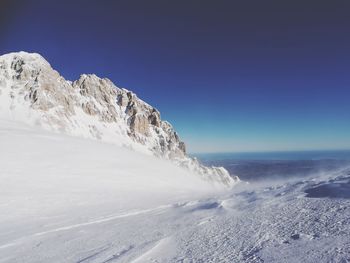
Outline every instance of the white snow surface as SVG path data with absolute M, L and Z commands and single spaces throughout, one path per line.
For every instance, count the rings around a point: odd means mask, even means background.
M 300 179 L 248 184 L 241 182 L 229 190 L 220 184 L 209 183 L 167 161 L 102 142 L 52 133 L 7 120 L 0 121 L 0 262 L 190 262 L 350 262 L 350 172 L 347 168 L 331 173 Z

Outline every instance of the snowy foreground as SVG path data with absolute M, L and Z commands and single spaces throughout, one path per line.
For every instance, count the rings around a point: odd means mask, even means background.
M 90 140 L 71 137 L 41 131 L 7 121 L 0 121 L 0 262 L 298 262 L 350 262 L 350 171 L 345 169 L 309 178 L 257 184 L 240 183 L 231 189 L 210 183 L 168 162 L 112 145 Z

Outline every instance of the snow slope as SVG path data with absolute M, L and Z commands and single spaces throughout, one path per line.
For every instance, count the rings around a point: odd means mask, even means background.
M 10 251 L 14 248 L 23 249 L 23 244 L 28 238 L 39 237 L 57 233 L 70 229 L 76 229 L 80 230 L 80 226 L 88 226 L 107 222 L 153 211 L 157 211 L 163 207 L 175 201 L 182 201 L 205 195 L 224 188 L 223 184 L 207 182 L 167 161 L 163 160 L 110 144 L 50 133 L 14 122 L 1 120 L 0 125 L 0 216 L 0 240 L 1 256 L 6 255 L 5 251 Z M 16 258 L 17 253 L 10 253 Z M 24 257 L 23 262 L 29 262 Z
M 231 190 L 202 180 L 169 162 L 106 143 L 51 133 L 13 122 L 0 120 L 0 262 L 196 262 L 348 262 L 350 258 L 350 171 L 347 167 L 334 172 L 302 179 L 297 178 L 286 181 L 278 181 L 255 184 L 246 184 L 242 182 Z

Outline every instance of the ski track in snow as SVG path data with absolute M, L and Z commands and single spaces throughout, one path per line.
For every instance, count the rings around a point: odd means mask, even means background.
M 7 125 L 7 129 L 0 129 L 1 151 L 0 184 L 0 262 L 72 262 L 76 263 L 127 262 L 336 262 L 350 262 L 350 169 L 339 170 L 322 177 L 317 175 L 308 178 L 250 184 L 241 183 L 229 191 L 213 190 L 200 180 L 166 163 L 105 144 L 45 133 L 40 134 Z
M 57 232 L 70 230 L 91 225 L 98 224 L 122 218 L 138 215 L 152 212 L 156 212 L 160 213 L 163 210 L 172 206 L 168 205 L 164 205 L 155 208 L 133 211 L 126 213 L 116 215 L 112 215 L 83 223 L 70 225 L 53 229 L 41 232 L 35 233 L 29 236 L 23 237 L 18 241 L 14 241 L 10 243 L 6 244 L 0 246 L 0 249 L 18 245 L 20 245 L 20 240 L 25 239 L 26 239 L 37 236 L 41 236 Z

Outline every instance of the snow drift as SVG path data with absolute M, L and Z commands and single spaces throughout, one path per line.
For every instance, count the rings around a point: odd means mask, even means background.
M 168 161 L 111 144 L 49 132 L 16 122 L 0 120 L 0 232 L 0 262 L 14 262 L 77 262 L 67 258 L 63 259 L 59 254 L 51 260 L 52 255 L 66 247 L 58 240 L 62 233 L 75 233 L 85 227 L 91 227 L 109 224 L 111 231 L 116 220 L 152 213 L 159 213 L 175 204 L 210 195 L 223 188 L 222 182 L 208 182 L 186 170 L 179 167 Z M 54 241 L 46 243 L 52 245 L 48 254 L 28 252 L 37 240 L 43 240 L 49 236 Z M 102 233 L 98 230 L 94 235 L 106 236 L 110 231 L 106 230 Z M 74 256 L 76 247 L 65 250 L 69 254 Z M 71 235 L 68 242 L 76 239 Z M 114 236 L 120 243 L 124 240 Z

